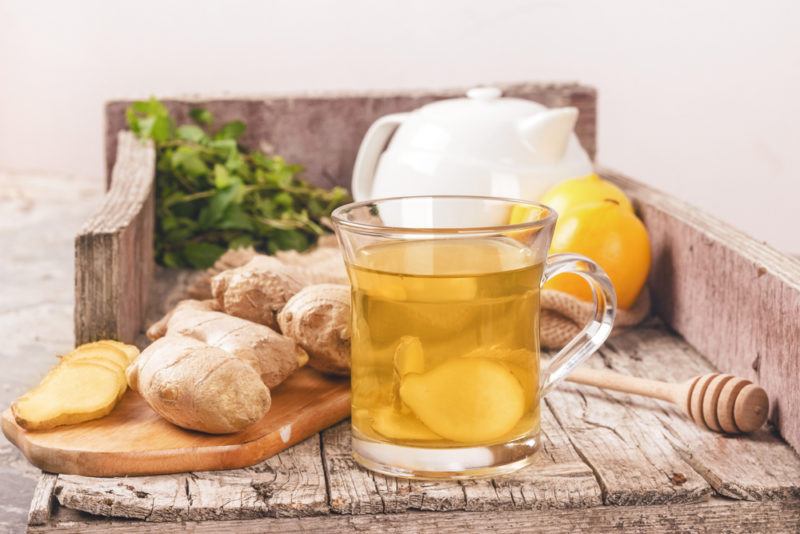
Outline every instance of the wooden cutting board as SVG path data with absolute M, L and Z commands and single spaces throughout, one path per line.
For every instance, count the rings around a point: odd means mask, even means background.
M 137 393 L 129 390 L 111 414 L 101 419 L 44 431 L 26 431 L 17 425 L 9 409 L 2 414 L 2 430 L 6 437 L 22 451 L 32 464 L 47 472 L 93 476 L 145 475 L 242 468 L 264 460 L 349 416 L 350 410 L 349 378 L 336 378 L 321 374 L 309 368 L 301 368 L 272 391 L 272 407 L 262 420 L 243 431 L 235 434 L 215 435 L 181 429 L 158 416 Z

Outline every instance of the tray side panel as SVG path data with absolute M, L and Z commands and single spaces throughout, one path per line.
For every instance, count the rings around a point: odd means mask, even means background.
M 766 388 L 771 400 L 771 420 L 796 451 L 800 450 L 800 276 L 800 260 L 781 253 L 685 203 L 618 173 L 606 171 L 604 175 L 619 184 L 635 199 L 638 210 L 650 233 L 653 261 L 649 282 L 656 313 L 721 370 L 747 378 Z
M 434 100 L 463 96 L 465 88 L 459 89 L 378 93 L 246 97 L 225 99 L 203 98 L 168 99 L 164 101 L 179 123 L 189 122 L 188 111 L 194 107 L 205 107 L 213 113 L 218 125 L 230 120 L 241 119 L 249 126 L 242 139 L 243 145 L 273 150 L 291 162 L 303 164 L 305 170 L 304 177 L 311 183 L 327 187 L 338 185 L 349 188 L 354 160 L 362 138 L 371 124 L 380 117 L 392 113 L 410 111 Z M 523 83 L 499 85 L 507 96 L 530 99 L 550 107 L 575 106 L 581 112 L 575 129 L 580 142 L 593 159 L 596 151 L 596 92 L 593 88 L 576 84 L 544 84 Z M 109 171 L 114 165 L 117 152 L 117 133 L 126 128 L 125 110 L 131 101 L 112 101 L 106 104 L 106 164 Z
M 126 342 L 133 342 L 143 325 L 154 266 L 153 250 L 155 154 L 151 144 L 141 142 L 128 132 L 119 132 L 119 153 L 112 174 L 112 185 L 100 209 L 84 226 L 75 239 L 75 339 L 78 344 L 103 338 L 117 339 Z

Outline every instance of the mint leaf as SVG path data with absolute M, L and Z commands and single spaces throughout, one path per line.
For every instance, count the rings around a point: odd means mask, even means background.
M 226 230 L 240 230 L 253 231 L 253 224 L 249 215 L 247 215 L 240 205 L 233 204 L 228 206 L 222 218 L 217 225 L 218 228 Z
M 178 127 L 176 132 L 178 138 L 184 140 L 193 142 L 198 143 L 206 139 L 207 139 L 205 132 L 197 126 L 193 125 L 183 125 Z
M 323 222 L 336 207 L 348 201 L 347 192 L 341 188 L 327 190 L 310 185 L 299 177 L 303 166 L 287 162 L 282 157 L 248 150 L 239 145 L 238 140 L 246 130 L 244 122 L 232 121 L 211 133 L 214 116 L 202 107 L 188 111 L 192 123 L 176 125 L 166 106 L 152 98 L 132 103 L 126 110 L 125 114 L 130 130 L 140 138 L 153 140 L 156 148 L 156 202 L 155 251 L 158 263 L 171 267 L 207 268 L 226 248 L 248 246 L 268 252 L 286 249 L 304 250 L 315 242 L 318 236 L 327 231 Z
M 192 267 L 199 269 L 205 269 L 211 267 L 218 258 L 224 253 L 226 249 L 220 246 L 214 244 L 201 242 L 199 243 L 187 243 L 184 247 L 182 252 L 184 257 Z
M 246 128 L 245 124 L 241 121 L 236 120 L 225 124 L 215 136 L 215 139 L 222 140 L 237 140 L 244 132 Z
M 224 189 L 232 184 L 232 179 L 230 174 L 226 168 L 222 165 L 218 163 L 214 167 L 214 173 L 215 187 L 218 189 Z
M 270 252 L 276 252 L 280 250 L 297 250 L 302 251 L 308 248 L 309 244 L 310 244 L 308 239 L 304 234 L 297 230 L 285 230 L 281 231 L 276 231 L 269 243 Z
M 182 171 L 190 176 L 195 177 L 207 174 L 210 171 L 201 158 L 197 149 L 189 146 L 181 146 L 173 153 L 171 161 L 173 168 L 178 171 Z
M 194 122 L 201 126 L 209 126 L 214 122 L 214 118 L 211 112 L 205 109 L 201 108 L 192 108 L 189 113 L 190 116 Z
M 248 247 L 253 245 L 253 240 L 249 235 L 243 234 L 232 239 L 229 243 L 229 248 L 234 249 L 243 248 Z

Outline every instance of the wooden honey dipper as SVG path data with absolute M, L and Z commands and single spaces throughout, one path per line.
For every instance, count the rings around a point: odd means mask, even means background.
M 579 367 L 566 377 L 568 381 L 667 401 L 678 405 L 696 424 L 714 431 L 729 433 L 751 432 L 761 428 L 767 419 L 769 411 L 769 400 L 765 390 L 745 379 L 728 374 L 712 373 L 694 377 L 682 383 L 671 383 L 629 376 L 602 369 Z

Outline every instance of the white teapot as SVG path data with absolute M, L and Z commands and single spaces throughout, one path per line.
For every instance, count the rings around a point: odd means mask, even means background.
M 397 196 L 458 194 L 503 197 L 536 200 L 553 184 L 564 179 L 586 175 L 592 172 L 592 164 L 573 132 L 579 111 L 573 107 L 549 109 L 533 101 L 514 98 L 502 98 L 500 90 L 492 86 L 469 89 L 465 98 L 448 99 L 428 104 L 412 112 L 387 115 L 372 124 L 361 143 L 354 166 L 352 181 L 353 196 L 357 201 Z

